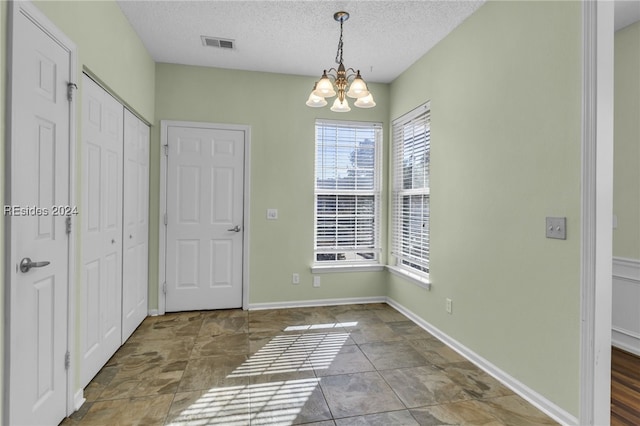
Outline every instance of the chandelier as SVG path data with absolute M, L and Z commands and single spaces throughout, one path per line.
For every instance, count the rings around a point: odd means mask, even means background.
M 325 98 L 337 96 L 331 108 L 331 111 L 338 112 L 346 112 L 351 111 L 346 96 L 356 99 L 354 106 L 362 108 L 373 108 L 376 104 L 371 93 L 368 90 L 367 85 L 361 77 L 360 71 L 352 68 L 345 69 L 343 62 L 343 24 L 349 17 L 349 13 L 342 11 L 334 13 L 334 19 L 340 23 L 340 36 L 335 61 L 338 65 L 338 69 L 332 68 L 328 70 L 324 70 L 320 80 L 315 83 L 312 91 L 306 103 L 307 106 L 314 107 L 322 107 L 328 104 Z

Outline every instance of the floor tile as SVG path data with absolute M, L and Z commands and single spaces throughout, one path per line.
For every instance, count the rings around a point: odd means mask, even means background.
M 348 345 L 340 348 L 334 354 L 333 351 L 324 358 L 316 359 L 313 353 L 310 357 L 310 361 L 314 368 L 317 377 L 372 371 L 376 369 L 371 363 L 368 358 L 364 355 L 359 347 L 355 345 Z
M 249 382 L 249 377 L 240 368 L 248 357 L 244 355 L 234 355 L 232 356 L 220 355 L 198 358 L 193 358 L 189 360 L 182 377 L 177 390 L 179 392 L 198 390 L 206 390 L 214 388 L 221 388 L 239 386 L 246 386 Z
M 134 398 L 119 399 L 106 401 L 98 401 L 92 404 L 86 415 L 82 418 L 82 424 L 97 426 L 106 425 L 110 426 L 115 425 L 160 425 L 164 423 L 167 414 L 173 398 L 173 394 L 160 395 Z
M 482 399 L 501 396 L 513 395 L 513 391 L 508 388 L 470 362 L 455 363 L 449 364 L 442 369 L 447 377 L 460 386 L 472 397 L 476 399 Z
M 248 315 L 245 311 L 237 310 L 226 310 L 222 311 L 211 311 L 202 315 L 203 319 L 202 326 L 199 332 L 199 336 L 213 336 L 223 334 L 248 333 L 249 327 Z
M 184 371 L 187 361 L 174 361 L 168 364 L 152 363 L 131 366 L 127 365 L 121 366 L 111 381 L 104 388 L 97 400 L 104 400 L 126 398 L 141 396 L 148 396 L 160 394 L 171 394 L 176 392 Z
M 418 426 L 419 424 L 408 410 L 401 410 L 363 416 L 345 418 L 336 420 L 336 426 L 392 426 L 394 425 L 399 426 L 410 426 L 414 425 Z
M 489 408 L 489 412 L 500 421 L 507 425 L 531 426 L 550 425 L 557 425 L 557 423 L 533 406 L 517 395 L 507 396 L 487 399 L 478 401 L 479 403 L 486 404 Z
M 350 337 L 358 344 L 385 341 L 398 341 L 403 340 L 403 337 L 395 332 L 388 324 L 376 319 L 364 323 L 360 322 L 358 325 L 351 327 L 344 327 L 350 333 Z
M 410 412 L 420 425 L 427 426 L 452 425 L 500 426 L 505 426 L 493 416 L 492 416 L 489 409 L 476 401 L 470 400 L 453 403 L 437 405 L 411 409 Z
M 245 355 L 249 353 L 249 337 L 248 333 L 236 333 L 234 334 L 202 335 L 197 339 L 191 352 L 191 358 L 197 358 L 215 355 Z
M 188 359 L 194 346 L 196 339 L 194 336 L 173 337 L 175 338 L 161 340 L 153 339 L 134 339 L 129 341 L 118 350 L 107 363 L 107 366 L 127 366 L 144 365 L 152 363 L 158 364 L 169 363 Z
M 418 366 L 423 366 L 428 364 L 427 359 L 420 353 L 414 349 L 406 341 L 399 341 L 395 342 L 381 342 L 367 343 L 359 345 L 360 348 L 377 370 L 383 370 L 393 368 L 411 367 Z
M 271 381 L 263 383 L 257 383 L 250 386 L 250 399 L 251 425 L 300 424 L 333 419 L 318 383 L 318 379 L 314 378 L 280 381 Z
M 453 363 L 464 362 L 467 360 L 442 342 L 434 338 L 425 338 L 427 339 L 406 340 L 412 347 L 420 352 L 430 363 L 435 365 L 444 366 Z
M 464 400 L 471 398 L 461 387 L 452 381 L 442 372 L 430 366 L 423 366 L 421 367 L 404 368 L 381 371 L 380 373 L 389 385 L 408 408 L 413 408 L 428 405 L 432 405 Z
M 419 339 L 432 338 L 432 335 L 411 321 L 407 321 L 405 317 L 405 320 L 395 321 L 386 323 L 393 331 L 399 335 L 408 340 L 414 340 Z
M 148 339 L 159 340 L 170 340 L 178 337 L 197 336 L 203 323 L 203 318 L 201 312 L 176 313 L 170 313 L 163 316 L 147 317 L 129 339 L 131 341 Z
M 167 416 L 166 424 L 175 426 L 180 425 L 218 425 L 223 426 L 248 425 L 250 417 L 250 395 L 246 386 L 231 386 L 224 388 L 214 388 L 205 390 L 176 393 Z
M 321 379 L 320 384 L 334 418 L 349 417 L 404 409 L 405 407 L 392 390 L 377 372 L 367 372 L 344 375 L 330 376 Z

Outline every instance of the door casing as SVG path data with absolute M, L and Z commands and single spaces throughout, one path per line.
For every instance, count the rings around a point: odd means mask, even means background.
M 250 171 L 251 125 L 239 125 L 183 121 L 161 120 L 160 180 L 159 238 L 158 293 L 158 309 L 149 313 L 153 315 L 161 315 L 165 314 L 166 300 L 164 290 L 166 279 L 166 255 L 167 231 L 165 220 L 167 201 L 167 162 L 168 158 L 165 154 L 165 147 L 168 143 L 168 128 L 173 126 L 228 130 L 239 130 L 244 132 L 244 173 L 243 206 L 244 223 L 242 265 L 242 309 L 248 309 L 249 293 L 249 246 L 250 224 Z

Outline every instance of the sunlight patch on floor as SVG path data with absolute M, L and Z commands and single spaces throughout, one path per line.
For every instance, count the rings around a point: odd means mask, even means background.
M 223 425 L 227 426 L 252 425 L 289 425 L 295 420 L 320 382 L 318 377 L 287 380 L 277 380 L 240 386 L 229 386 L 210 389 L 171 421 L 170 425 Z M 349 332 L 335 330 L 347 326 L 354 326 L 358 322 L 293 326 L 285 328 L 285 332 L 332 329 L 337 331 L 317 332 L 310 332 L 303 334 L 283 334 L 275 336 L 264 346 L 227 376 L 227 378 L 255 377 L 268 375 L 309 371 L 328 368 L 349 337 Z

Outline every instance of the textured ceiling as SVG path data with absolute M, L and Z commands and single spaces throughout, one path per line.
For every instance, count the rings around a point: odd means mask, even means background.
M 344 24 L 344 66 L 360 69 L 365 80 L 372 82 L 390 82 L 435 45 L 483 4 L 484 0 L 465 1 L 451 0 L 346 0 L 342 1 L 296 0 L 226 0 L 195 1 L 191 0 L 150 1 L 119 0 L 118 4 L 156 62 L 162 62 L 312 76 L 319 77 L 323 69 L 333 68 L 339 34 L 339 24 L 332 18 L 335 11 L 344 10 L 352 15 Z M 640 0 L 616 0 L 616 30 L 640 20 Z M 235 48 L 231 50 L 203 46 L 201 35 L 235 40 Z
M 335 11 L 344 10 L 350 13 L 350 19 L 344 23 L 344 66 L 360 69 L 365 80 L 372 82 L 390 82 L 423 55 L 483 4 L 483 1 L 365 1 L 140 1 L 120 0 L 118 3 L 156 62 L 162 62 L 312 76 L 319 77 L 323 69 L 334 67 L 339 33 L 339 24 L 332 18 Z M 235 49 L 229 50 L 202 46 L 202 35 L 235 40 Z
M 640 20 L 640 0 L 615 0 L 615 29 L 618 30 L 623 28 Z

